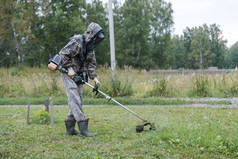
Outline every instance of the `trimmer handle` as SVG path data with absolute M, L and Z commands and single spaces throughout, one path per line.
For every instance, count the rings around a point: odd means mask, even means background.
M 63 67 L 60 65 L 57 66 L 57 70 L 58 70 L 63 73 L 68 73 L 68 70 Z

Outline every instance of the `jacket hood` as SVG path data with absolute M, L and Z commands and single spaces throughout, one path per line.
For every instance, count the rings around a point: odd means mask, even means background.
M 84 34 L 86 43 L 94 39 L 97 34 L 101 32 L 103 32 L 103 30 L 101 26 L 98 24 L 93 22 L 91 23 L 90 23 L 87 29 Z
M 85 33 L 84 34 L 85 41 L 86 45 L 87 51 L 90 51 L 94 49 L 104 38 L 104 34 L 103 30 L 99 24 L 93 22 L 91 23 L 90 23 Z

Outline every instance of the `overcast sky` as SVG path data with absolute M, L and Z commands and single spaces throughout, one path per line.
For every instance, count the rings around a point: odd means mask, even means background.
M 172 3 L 172 7 L 174 12 L 173 15 L 174 23 L 174 34 L 178 34 L 180 35 L 182 34 L 184 29 L 188 26 L 189 27 L 200 26 L 204 24 L 205 23 L 209 25 L 215 23 L 219 25 L 223 33 L 224 39 L 225 39 L 229 42 L 227 44 L 229 47 L 238 41 L 238 0 L 164 0 Z M 104 2 L 108 2 L 108 0 L 103 0 Z M 125 0 L 121 0 L 122 3 Z
M 199 26 L 205 23 L 209 25 L 215 23 L 221 26 L 220 27 L 220 28 L 223 32 L 224 39 L 227 39 L 228 43 L 227 42 L 228 46 L 230 46 L 236 42 L 238 41 L 238 0 L 165 0 L 172 3 L 172 7 L 174 11 L 173 18 L 174 16 L 174 26 L 175 30 L 174 33 L 177 34 L 182 34 L 183 29 L 185 29 L 187 25 L 189 27 Z

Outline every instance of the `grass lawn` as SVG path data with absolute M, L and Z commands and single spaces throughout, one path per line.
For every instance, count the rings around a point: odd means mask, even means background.
M 221 104 L 228 105 L 232 104 L 231 101 L 227 100 L 217 101 L 186 101 L 182 99 L 175 99 L 175 100 L 152 97 L 148 98 L 133 98 L 127 97 L 121 98 L 123 97 L 119 98 L 114 98 L 119 102 L 125 105 L 176 105 L 195 104 L 207 104 L 214 105 Z M 2 104 L 3 105 L 27 105 L 30 100 L 30 104 L 42 105 L 44 104 L 47 97 L 37 97 L 39 98 L 33 97 L 23 97 L 13 98 L 9 98 L 5 97 L 7 98 L 0 98 L 0 108 Z M 101 105 L 106 104 L 106 105 L 110 104 L 115 104 L 115 103 L 104 98 L 84 98 L 83 100 L 85 105 Z M 54 97 L 53 100 L 54 105 L 67 105 L 67 97 L 61 96 L 63 97 Z
M 160 108 L 155 106 L 147 107 L 132 107 L 130 108 L 139 113 L 147 119 L 156 123 L 157 131 L 146 131 L 142 133 L 136 133 L 135 128 L 137 124 L 141 124 L 141 122 L 124 110 L 116 106 L 96 106 L 94 107 L 85 107 L 84 109 L 87 116 L 91 118 L 89 125 L 89 129 L 93 132 L 97 132 L 98 136 L 91 138 L 84 138 L 76 136 L 71 137 L 65 135 L 64 119 L 68 110 L 67 108 L 54 108 L 55 123 L 49 125 L 31 124 L 27 125 L 25 120 L 26 116 L 26 108 L 0 108 L 0 158 L 14 158 L 18 159 L 25 158 L 45 158 L 43 159 L 52 158 L 78 158 L 145 158 L 159 158 L 180 159 L 193 158 L 216 159 L 238 158 L 238 109 L 215 109 L 193 108 Z M 40 109 L 41 108 L 31 108 L 31 115 Z
M 121 103 L 128 105 L 145 105 L 143 104 L 152 105 L 176 105 L 191 104 L 194 102 L 182 100 L 178 99 L 174 100 L 169 100 L 158 98 L 152 98 L 154 97 L 148 98 L 129 98 L 123 97 L 125 98 L 114 98 L 117 100 Z M 29 100 L 31 104 L 39 104 L 43 105 L 44 104 L 47 97 L 29 98 L 25 97 L 20 97 L 22 98 L 1 98 L 0 101 L 0 105 L 27 105 L 27 104 Z M 106 104 L 106 105 L 110 104 L 115 104 L 115 103 L 104 98 L 83 98 L 83 101 L 85 105 L 99 105 Z M 63 97 L 54 97 L 53 99 L 53 103 L 56 105 L 67 105 L 67 97 L 65 96 L 61 96 Z M 223 105 L 224 104 L 231 104 L 231 102 L 227 101 L 223 100 L 225 101 L 221 101 Z M 218 104 L 220 103 L 214 102 Z

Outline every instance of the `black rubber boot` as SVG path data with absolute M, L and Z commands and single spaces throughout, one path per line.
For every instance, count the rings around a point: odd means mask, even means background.
M 66 131 L 66 135 L 77 135 L 80 133 L 78 132 L 74 129 L 75 127 L 76 121 L 74 120 L 65 120 Z
M 77 121 L 80 132 L 80 136 L 91 137 L 98 135 L 96 133 L 92 133 L 88 131 L 88 123 L 89 119 L 84 119 L 86 120 L 82 120 L 78 122 Z

